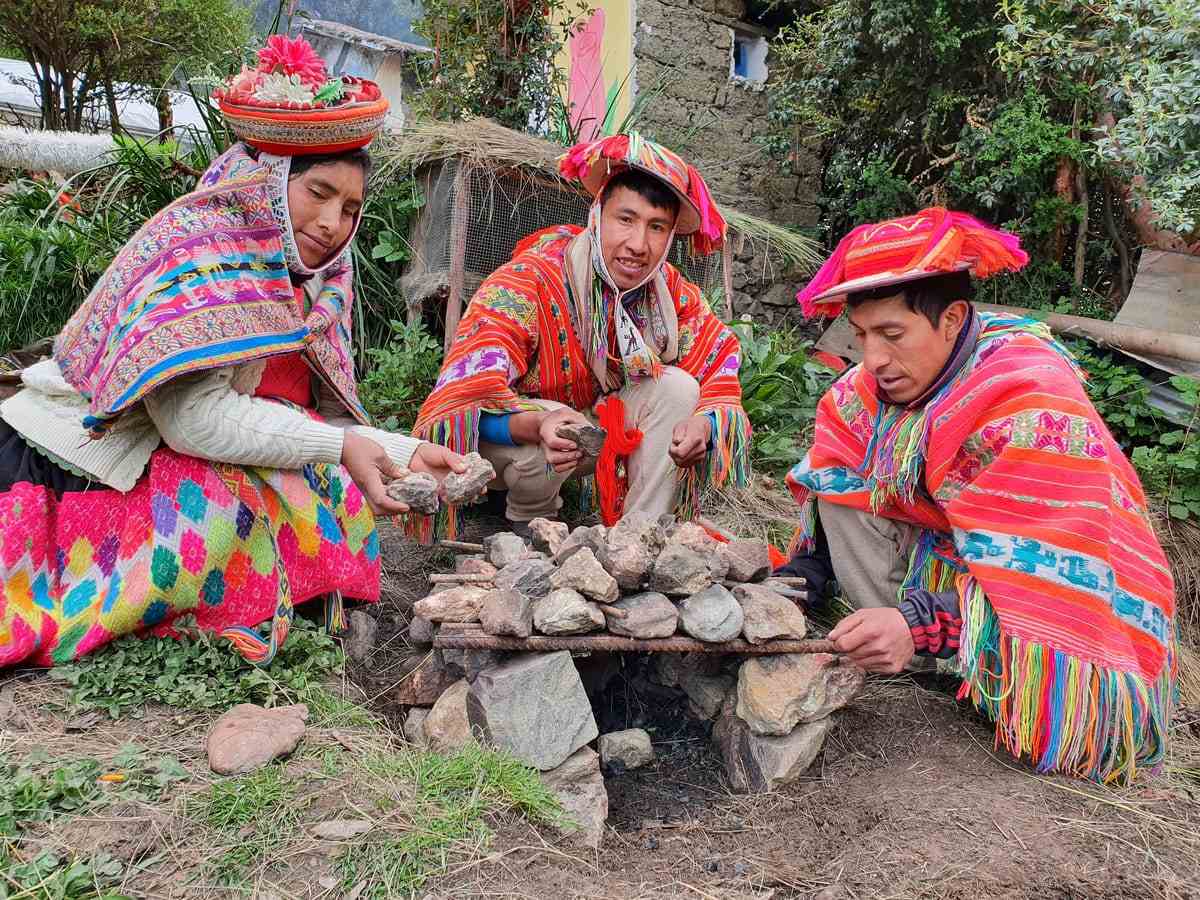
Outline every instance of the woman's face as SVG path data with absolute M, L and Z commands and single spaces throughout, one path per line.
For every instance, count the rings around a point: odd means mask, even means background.
M 302 262 L 310 268 L 317 268 L 327 262 L 332 254 L 341 248 L 351 233 L 363 205 L 364 193 L 363 170 L 351 161 L 315 165 L 288 181 L 288 204 L 293 233 Z

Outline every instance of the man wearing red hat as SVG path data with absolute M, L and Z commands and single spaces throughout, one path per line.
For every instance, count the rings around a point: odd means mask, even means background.
M 695 253 L 712 253 L 724 240 L 725 224 L 699 173 L 669 150 L 634 133 L 577 145 L 564 156 L 560 169 L 567 178 L 578 178 L 595 198 L 586 228 L 564 225 L 544 229 L 519 241 L 511 261 L 486 279 L 465 311 L 434 390 L 420 411 L 413 433 L 461 452 L 477 450 L 496 467 L 495 487 L 507 489 L 507 516 L 517 529 L 536 517 L 555 517 L 560 506 L 559 491 L 567 477 L 595 473 L 601 511 L 607 525 L 634 511 L 655 517 L 694 502 L 705 482 L 747 481 L 750 426 L 740 404 L 739 346 L 735 335 L 711 311 L 697 288 L 665 261 L 675 236 L 690 236 Z M 559 427 L 595 419 L 608 431 L 598 459 L 588 458 L 575 442 L 557 434 Z
M 847 312 L 864 360 L 841 377 L 819 403 L 813 447 L 787 477 L 805 521 L 787 571 L 810 579 L 810 597 L 826 594 L 834 577 L 855 610 L 830 633 L 838 650 L 869 671 L 898 672 L 916 654 L 948 660 L 963 680 L 960 693 L 995 721 L 997 743 L 1034 760 L 1040 771 L 1056 771 L 1103 781 L 1126 780 L 1163 758 L 1175 689 L 1173 579 L 1151 526 L 1139 479 L 1085 393 L 1080 370 L 1043 323 L 975 310 L 970 279 L 1018 269 L 1028 260 L 1016 237 L 944 208 L 930 208 L 911 216 L 856 228 L 798 297 L 807 315 Z

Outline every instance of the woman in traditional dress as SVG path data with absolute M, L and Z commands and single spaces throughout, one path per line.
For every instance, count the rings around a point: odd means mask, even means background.
M 356 394 L 351 348 L 352 276 L 349 247 L 360 221 L 369 164 L 364 148 L 380 127 L 388 105 L 372 82 L 328 76 L 323 62 L 303 40 L 274 35 L 259 55 L 259 66 L 245 70 L 217 93 L 221 109 L 241 141 L 213 162 L 195 190 L 155 215 L 123 248 L 55 342 L 53 356 L 23 371 L 23 390 L 0 406 L 0 665 L 51 665 L 78 658 L 120 635 L 138 632 L 173 633 L 186 621 L 228 637 L 240 652 L 259 664 L 268 663 L 286 636 L 294 604 L 326 595 L 335 621 L 341 595 L 372 601 L 378 599 L 380 559 L 374 516 L 407 511 L 387 496 L 384 484 L 404 467 L 441 477 L 463 467 L 461 458 L 442 447 L 371 428 Z M 273 625 L 265 638 L 254 628 L 269 619 Z

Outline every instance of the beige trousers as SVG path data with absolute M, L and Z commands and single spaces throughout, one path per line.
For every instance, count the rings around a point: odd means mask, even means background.
M 911 554 L 920 530 L 910 524 L 880 517 L 845 506 L 818 499 L 818 515 L 830 548 L 834 571 L 842 592 L 854 609 L 898 606 L 899 591 L 907 574 Z
M 672 512 L 675 505 L 679 471 L 669 455 L 674 426 L 692 416 L 699 398 L 700 388 L 695 378 L 675 366 L 665 366 L 660 378 L 628 383 L 618 393 L 625 406 L 626 426 L 641 429 L 644 439 L 628 460 L 629 487 L 624 509 L 626 513 L 639 512 L 655 517 Z M 539 445 L 510 446 L 481 442 L 478 452 L 492 463 L 498 475 L 489 487 L 508 490 L 506 518 L 515 522 L 524 522 L 540 517 L 554 517 L 561 506 L 560 489 L 568 478 L 592 473 L 595 459 L 587 459 L 572 472 L 558 473 L 549 468 Z M 562 409 L 564 404 L 536 398 L 536 403 L 547 411 Z

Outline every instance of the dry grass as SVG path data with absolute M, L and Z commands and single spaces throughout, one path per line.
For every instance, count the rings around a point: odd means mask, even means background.
M 418 121 L 407 127 L 397 139 L 379 148 L 375 153 L 384 166 L 417 167 L 435 162 L 453 159 L 466 166 L 488 170 L 502 170 L 557 179 L 558 158 L 565 152 L 562 146 L 506 128 L 488 119 L 474 118 L 458 122 Z M 744 241 L 768 271 L 778 264 L 785 271 L 812 272 L 824 254 L 817 242 L 768 221 L 721 204 L 735 247 Z

